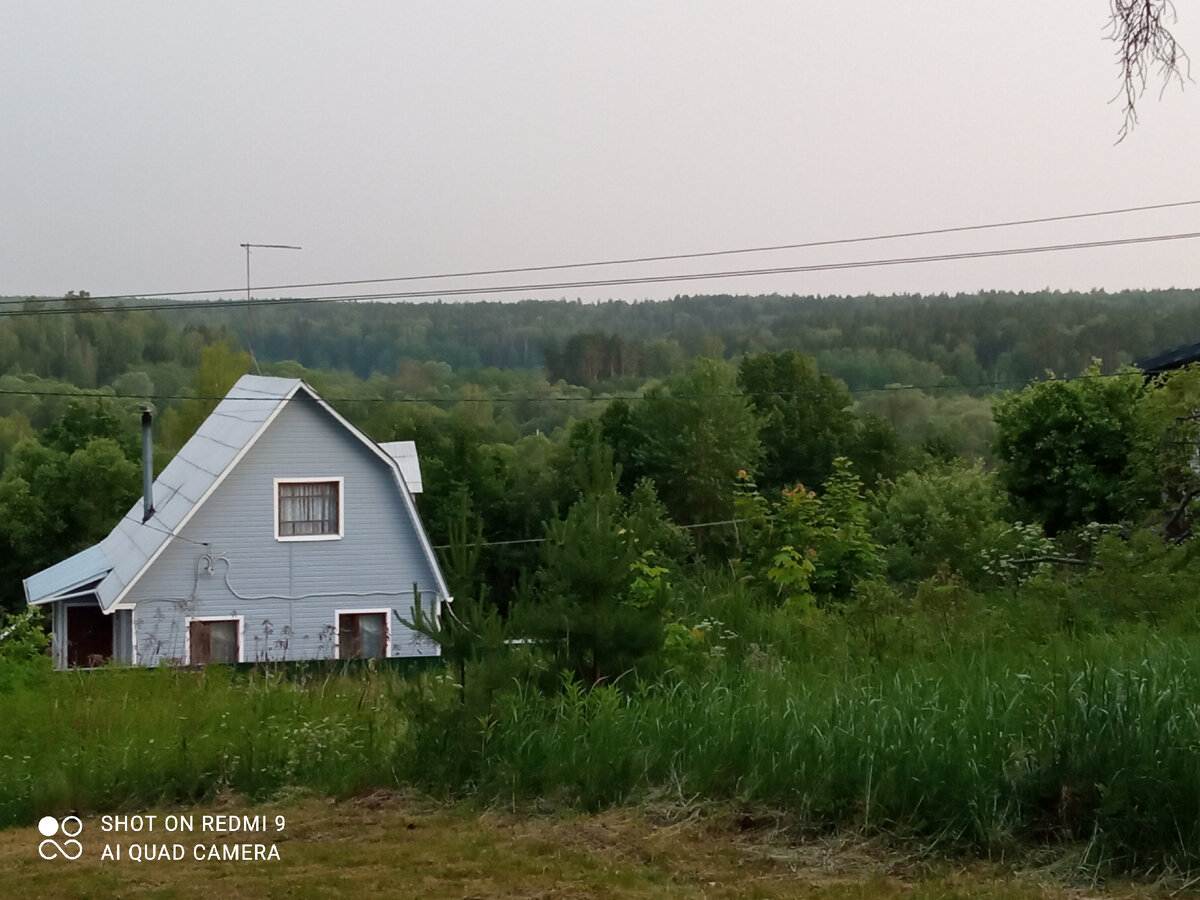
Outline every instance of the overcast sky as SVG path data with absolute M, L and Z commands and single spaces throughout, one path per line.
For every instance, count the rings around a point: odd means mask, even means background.
M 298 244 L 303 251 L 256 251 L 252 279 L 260 285 L 365 279 L 687 253 L 865 236 L 1200 199 L 1200 84 L 1146 92 L 1137 128 L 1119 145 L 1118 70 L 1106 34 L 1108 0 L 777 2 L 434 3 L 370 2 L 0 2 L 0 295 L 130 294 L 245 287 L 244 242 Z M 702 292 L 832 294 L 1200 286 L 1200 240 L 1032 256 L 713 280 L 490 295 L 639 299 Z M 405 290 L 796 266 L 1200 231 L 1200 206 L 1052 225 L 700 260 L 399 285 Z M 1200 55 L 1200 10 L 1183 3 L 1176 35 Z

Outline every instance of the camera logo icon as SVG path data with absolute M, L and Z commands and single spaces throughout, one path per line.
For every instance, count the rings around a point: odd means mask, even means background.
M 60 821 L 52 816 L 45 816 L 38 822 L 38 830 L 45 839 L 39 844 L 38 853 L 44 860 L 52 860 L 61 857 L 68 860 L 77 860 L 82 854 L 82 845 L 76 838 L 82 831 L 82 821 L 78 816 L 68 815 Z M 65 838 L 61 843 L 53 838 L 60 833 Z

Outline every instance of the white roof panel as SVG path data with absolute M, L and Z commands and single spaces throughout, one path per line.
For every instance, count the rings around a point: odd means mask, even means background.
M 379 444 L 380 448 L 399 464 L 402 475 L 410 493 L 414 494 L 423 492 L 422 478 L 417 450 L 414 441 L 396 441 Z

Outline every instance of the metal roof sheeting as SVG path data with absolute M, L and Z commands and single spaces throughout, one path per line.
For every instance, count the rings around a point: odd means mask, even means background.
M 69 594 L 101 578 L 111 570 L 112 566 L 102 546 L 98 544 L 84 550 L 24 580 L 24 585 L 27 601 L 32 604 L 49 602 L 65 594 Z
M 241 378 L 155 480 L 153 490 L 155 514 L 143 525 L 141 498 L 106 537 L 95 546 L 25 580 L 26 597 L 31 604 L 49 602 L 64 591 L 57 585 L 71 575 L 90 570 L 91 580 L 106 575 L 95 590 L 106 612 L 188 517 L 197 504 L 229 468 L 237 456 L 246 449 L 276 411 L 301 386 L 301 380 L 247 375 Z
M 423 484 L 418 455 L 414 441 L 394 441 L 379 444 L 380 448 L 398 463 L 406 485 L 412 494 L 423 493 Z

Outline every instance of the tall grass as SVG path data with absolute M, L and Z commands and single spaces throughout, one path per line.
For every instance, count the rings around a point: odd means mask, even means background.
M 0 693 L 0 826 L 31 821 L 41 814 L 56 811 L 131 808 L 164 801 L 196 801 L 227 790 L 262 798 L 288 785 L 301 785 L 338 795 L 362 786 L 400 781 L 397 759 L 405 738 L 407 719 L 397 698 L 405 683 L 394 673 L 369 672 L 290 679 L 271 672 L 236 673 L 218 666 L 202 671 L 123 669 L 85 673 L 49 673 L 40 681 L 23 680 Z
M 611 687 L 585 691 L 572 684 L 555 697 L 523 689 L 510 694 L 455 754 L 456 779 L 470 778 L 489 797 L 555 796 L 591 808 L 673 792 L 685 797 L 724 799 L 786 810 L 814 827 L 866 827 L 995 852 L 1019 842 L 1071 839 L 1090 840 L 1119 868 L 1200 865 L 1200 643 L 1192 641 L 1129 646 L 1056 647 L 1049 658 L 978 657 L 972 667 L 951 659 L 833 678 L 795 665 L 772 671 L 741 666 L 702 680 L 644 686 L 629 696 Z
M 58 673 L 11 684 L 0 693 L 0 826 L 33 821 L 42 814 L 72 809 L 89 812 L 204 799 L 226 789 L 261 798 L 295 785 L 337 795 L 368 787 L 411 785 L 451 794 L 475 793 L 485 799 L 548 798 L 590 809 L 670 795 L 728 801 L 782 810 L 811 828 L 860 828 L 916 837 L 924 843 L 1000 852 L 1032 842 L 1086 840 L 1119 869 L 1200 869 L 1200 638 L 1159 639 L 1132 628 L 1122 637 L 1056 638 L 1043 645 L 960 648 L 855 666 L 847 656 L 781 658 L 749 653 L 724 659 L 699 677 L 589 690 L 570 682 L 552 694 L 519 682 L 482 709 L 462 701 L 446 675 L 427 673 L 405 679 L 390 671 L 289 679 L 275 674 L 128 670 L 82 674 Z

